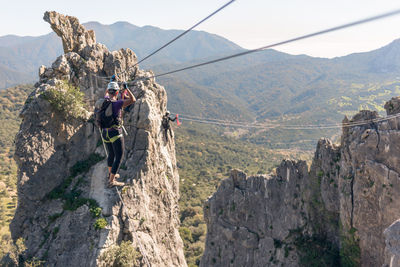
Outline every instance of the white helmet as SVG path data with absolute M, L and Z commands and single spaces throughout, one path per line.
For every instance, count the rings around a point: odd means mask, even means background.
M 120 89 L 117 82 L 110 82 L 109 84 L 108 82 L 107 90 L 114 90 L 116 91 L 120 90 Z

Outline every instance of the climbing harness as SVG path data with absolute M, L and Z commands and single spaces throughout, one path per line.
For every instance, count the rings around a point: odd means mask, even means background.
M 106 131 L 106 136 L 107 140 L 103 138 L 102 134 L 101 137 L 104 143 L 114 143 L 115 141 L 123 136 L 123 134 L 121 134 L 111 137 L 109 137 L 109 130 L 112 129 L 116 130 L 116 128 L 113 127 L 109 128 L 102 129 Z
M 139 248 L 140 251 L 143 256 L 143 258 L 147 266 L 147 267 L 151 267 L 150 263 L 149 262 L 145 252 L 139 239 L 136 232 L 134 225 L 132 225 L 133 229 L 133 233 L 136 240 L 138 244 Z M 122 207 L 124 207 L 127 209 L 128 209 L 124 202 L 120 193 L 117 187 L 115 187 L 116 190 L 120 200 L 122 204 Z M 130 216 L 128 212 L 127 211 L 125 212 L 129 219 L 133 220 Z
M 122 124 L 121 127 L 124 132 L 127 137 L 128 135 L 128 134 L 124 126 Z
M 100 136 L 102 141 L 106 156 L 108 159 L 108 153 L 106 147 L 105 142 L 102 136 L 102 133 L 100 128 L 98 128 L 99 130 Z

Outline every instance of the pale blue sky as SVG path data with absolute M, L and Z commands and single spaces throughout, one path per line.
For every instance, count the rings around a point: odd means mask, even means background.
M 300 0 L 238 0 L 196 29 L 202 30 L 220 35 L 246 48 L 254 48 L 319 30 L 400 8 L 400 0 Z M 127 21 L 138 26 L 151 25 L 166 29 L 187 29 L 229 0 L 120 0 L 105 1 L 71 0 L 66 1 L 44 0 L 31 1 L 25 0 L 13 0 L 2 6 L 0 10 L 0 36 L 10 34 L 36 36 L 50 32 L 50 26 L 41 19 L 45 10 L 55 10 L 62 13 L 78 17 L 81 22 L 96 21 L 105 24 L 109 24 L 119 21 Z M 304 53 L 309 55 L 325 57 L 339 56 L 355 52 L 367 51 L 381 47 L 400 37 L 400 16 L 370 23 L 350 29 L 275 48 L 279 50 L 294 54 Z

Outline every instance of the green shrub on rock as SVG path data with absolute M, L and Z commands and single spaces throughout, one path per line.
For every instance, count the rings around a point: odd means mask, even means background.
M 140 266 L 140 258 L 141 258 L 140 254 L 133 246 L 131 241 L 122 241 L 120 245 L 115 245 L 107 249 L 100 257 L 101 262 L 100 266 L 104 266 L 123 267 Z
M 102 208 L 101 208 L 97 206 L 92 206 L 91 208 L 90 206 L 90 211 L 93 217 L 96 218 L 100 217 L 101 216 Z
M 72 85 L 66 81 L 63 81 L 56 86 L 58 87 L 52 87 L 47 90 L 43 93 L 44 98 L 49 102 L 54 109 L 61 113 L 66 117 L 80 118 L 83 116 L 84 104 L 84 93 L 82 92 L 76 87 Z
M 187 241 L 192 242 L 193 240 L 192 233 L 190 229 L 186 227 L 180 227 L 179 231 L 181 238 L 185 241 L 183 242 Z
M 341 245 L 340 252 L 341 266 L 348 267 L 353 267 L 360 266 L 361 251 L 360 248 L 359 243 L 359 239 L 356 234 L 357 230 L 356 228 L 352 228 L 346 232 L 342 231 L 341 238 Z
M 100 218 L 96 220 L 94 224 L 94 228 L 97 230 L 104 229 L 108 224 L 109 223 L 105 220 L 107 219 L 101 218 Z

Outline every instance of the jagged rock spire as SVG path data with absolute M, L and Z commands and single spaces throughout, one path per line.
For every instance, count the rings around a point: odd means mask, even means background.
M 230 178 L 222 181 L 216 193 L 205 203 L 204 214 L 207 225 L 207 236 L 205 250 L 200 266 L 298 266 L 306 261 L 311 265 L 339 266 L 341 261 L 343 265 L 396 267 L 400 265 L 400 160 L 400 117 L 382 119 L 376 111 L 362 110 L 349 119 L 345 117 L 343 124 L 357 122 L 361 124 L 352 126 L 344 125 L 340 146 L 322 138 L 318 143 L 313 161 L 309 172 L 305 163 L 297 164 L 284 160 L 276 170 L 276 175 L 265 176 L 261 175 L 247 177 L 244 173 L 233 171 Z M 389 115 L 400 112 L 400 98 L 394 98 L 385 105 Z M 329 251 L 320 246 L 322 243 L 328 245 Z
M 384 107 L 386 111 L 387 115 L 393 115 L 399 113 L 400 113 L 400 97 L 393 97 L 393 98 L 385 103 Z
M 79 53 L 83 49 L 87 46 L 90 46 L 96 43 L 96 39 L 95 34 L 93 30 L 86 30 L 84 26 L 80 24 L 78 18 L 70 16 L 65 16 L 54 11 L 47 11 L 44 15 L 43 19 L 50 24 L 51 27 L 58 36 L 61 37 L 63 45 L 64 53 L 73 52 Z
M 152 78 L 135 82 L 130 88 L 137 100 L 130 112 L 124 112 L 125 127 L 128 134 L 125 138 L 125 153 L 119 173 L 128 183 L 120 192 L 124 203 L 123 207 L 116 191 L 106 187 L 107 163 L 103 158 L 104 152 L 99 134 L 89 118 L 93 110 L 93 101 L 103 96 L 109 76 L 117 73 L 120 80 L 153 76 L 153 72 L 138 70 L 136 54 L 128 48 L 110 52 L 104 45 L 96 43 L 94 32 L 85 30 L 76 18 L 62 15 L 55 12 L 46 12 L 44 19 L 50 23 L 53 30 L 62 38 L 65 52 L 49 67 L 41 67 L 39 71 L 40 78 L 21 113 L 22 121 L 16 140 L 15 158 L 19 167 L 18 182 L 18 207 L 10 227 L 13 239 L 24 238 L 27 249 L 24 257 L 43 260 L 47 266 L 118 266 L 112 259 L 116 249 L 120 249 L 123 242 L 130 242 L 128 247 L 133 257 L 129 264 L 144 266 L 145 255 L 152 266 L 187 266 L 184 257 L 182 240 L 179 235 L 179 176 L 176 163 L 174 138 L 164 139 L 161 123 L 162 115 L 166 112 L 167 98 L 165 89 Z M 85 116 L 68 118 L 54 106 L 63 107 L 66 101 L 71 104 L 76 95 L 84 95 L 80 109 Z M 143 249 L 138 250 L 139 242 Z

